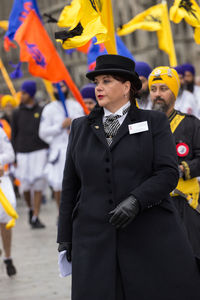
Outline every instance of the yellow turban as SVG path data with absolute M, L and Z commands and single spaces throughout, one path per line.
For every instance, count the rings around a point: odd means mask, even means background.
M 7 104 L 8 103 L 9 103 L 14 107 L 18 106 L 17 105 L 17 103 L 15 99 L 15 98 L 10 95 L 4 95 L 1 99 L 1 107 L 4 108 Z
M 180 87 L 180 83 L 179 76 L 177 72 L 174 68 L 172 68 L 165 66 L 161 66 L 154 69 L 149 76 L 148 80 L 149 88 L 150 89 L 153 84 L 156 83 L 162 83 L 166 84 L 171 91 L 172 91 L 176 98 L 177 98 L 178 92 Z

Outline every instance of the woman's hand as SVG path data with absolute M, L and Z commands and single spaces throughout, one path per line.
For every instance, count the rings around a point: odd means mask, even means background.
M 125 228 L 137 215 L 139 212 L 139 203 L 137 199 L 133 196 L 130 196 L 123 201 L 113 210 L 110 213 L 112 216 L 109 221 L 112 225 L 114 225 L 117 229 L 121 228 Z
M 67 251 L 66 254 L 67 261 L 70 262 L 72 261 L 72 253 L 71 255 L 72 251 L 72 243 L 70 242 L 61 242 L 60 244 L 59 242 L 58 251 L 61 252 L 65 250 Z

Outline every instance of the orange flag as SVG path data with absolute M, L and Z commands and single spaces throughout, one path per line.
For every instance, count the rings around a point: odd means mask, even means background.
M 32 75 L 37 76 L 55 83 L 64 80 L 68 86 L 71 91 L 73 95 L 82 106 L 86 114 L 90 113 L 86 107 L 79 91 L 72 79 L 64 64 L 58 54 L 46 31 L 36 13 L 34 10 L 31 10 L 23 23 L 16 32 L 14 39 L 20 46 L 20 61 L 28 62 L 29 66 L 29 71 Z

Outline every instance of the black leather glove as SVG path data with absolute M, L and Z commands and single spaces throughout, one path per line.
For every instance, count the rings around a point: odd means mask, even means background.
M 61 242 L 60 244 L 59 242 L 58 251 L 61 252 L 65 250 L 67 251 L 66 254 L 67 261 L 70 262 L 72 261 L 72 243 L 70 242 Z
M 114 225 L 117 229 L 121 228 L 125 228 L 137 215 L 139 212 L 139 203 L 137 199 L 133 196 L 131 195 L 123 201 L 113 210 L 110 213 L 112 216 L 109 221 L 112 225 Z

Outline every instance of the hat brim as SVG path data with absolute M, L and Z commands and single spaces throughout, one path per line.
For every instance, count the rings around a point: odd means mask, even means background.
M 131 82 L 133 82 L 134 87 L 138 90 L 139 90 L 142 88 L 142 84 L 140 79 L 136 72 L 130 72 L 126 70 L 118 69 L 103 69 L 99 70 L 95 70 L 87 73 L 86 76 L 88 79 L 93 80 L 94 80 L 95 77 L 99 75 L 117 75 L 122 77 L 126 79 Z

